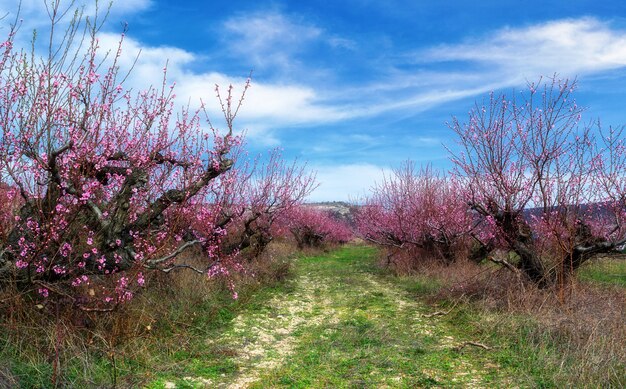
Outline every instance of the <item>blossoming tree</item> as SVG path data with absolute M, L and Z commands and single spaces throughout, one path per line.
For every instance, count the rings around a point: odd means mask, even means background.
M 232 180 L 232 187 L 222 207 L 222 212 L 224 219 L 229 221 L 229 236 L 224 245 L 223 249 L 225 253 L 247 250 L 249 259 L 259 256 L 273 239 L 276 232 L 274 226 L 277 221 L 291 215 L 293 209 L 298 207 L 317 186 L 314 173 L 307 171 L 305 164 L 299 164 L 296 160 L 290 163 L 284 159 L 279 148 L 270 151 L 267 157 L 263 160 L 257 159 L 247 163 L 242 162 L 237 170 L 228 173 L 234 176 Z
M 287 213 L 283 214 L 279 224 L 280 224 L 283 230 L 288 230 L 296 241 L 296 243 L 300 249 L 307 247 L 320 247 L 325 244 L 340 244 L 349 242 L 353 238 L 353 233 L 345 221 L 340 220 L 329 212 L 305 205 L 299 205 L 290 209 Z
M 12 281 L 27 287 L 36 287 L 44 297 L 51 292 L 69 294 L 58 286 L 70 284 L 77 292 L 83 286 L 94 282 L 93 276 L 114 280 L 115 290 L 88 290 L 108 303 L 120 302 L 132 296 L 131 284 L 144 282 L 143 271 L 150 269 L 168 269 L 175 265 L 177 256 L 192 246 L 203 245 L 206 256 L 205 271 L 221 260 L 215 254 L 223 231 L 219 224 L 219 209 L 205 210 L 203 231 L 183 231 L 175 222 L 175 215 L 187 212 L 200 199 L 227 188 L 220 180 L 234 165 L 228 153 L 241 139 L 233 133 L 233 122 L 243 99 L 234 101 L 231 88 L 223 98 L 218 92 L 227 127 L 222 133 L 211 125 L 203 108 L 194 111 L 184 107 L 176 116 L 173 88 L 165 82 L 165 69 L 161 85 L 137 92 L 124 88 L 125 75 L 118 64 L 122 54 L 123 34 L 118 48 L 108 60 L 102 60 L 95 26 L 77 14 L 60 39 L 53 34 L 64 13 L 55 1 L 49 10 L 52 28 L 49 47 L 45 56 L 15 50 L 14 43 L 17 29 L 12 29 L 0 48 L 0 177 L 4 197 L 20 207 L 2 207 L 11 211 L 9 230 L 2 233 L 0 244 L 0 286 Z M 89 308 L 79 298 L 75 298 L 79 306 Z
M 488 101 L 476 105 L 469 115 L 467 124 L 454 119 L 450 127 L 459 135 L 460 150 L 453 153 L 452 159 L 455 165 L 455 173 L 467 186 L 467 201 L 483 222 L 491 228 L 500 248 L 515 254 L 515 261 L 508 261 L 503 258 L 491 258 L 540 285 L 563 285 L 577 268 L 594 255 L 609 252 L 625 242 L 624 213 L 626 209 L 624 142 L 623 132 L 613 129 L 606 135 L 589 125 L 579 125 L 582 109 L 577 106 L 573 98 L 575 83 L 565 80 L 529 84 L 529 91 L 520 98 L 508 98 L 504 95 L 491 95 Z
M 439 174 L 430 167 L 424 167 L 418 170 L 413 162 L 408 161 L 376 185 L 360 210 L 357 218 L 359 230 L 365 239 L 389 249 L 391 257 L 394 252 L 404 252 L 413 257 L 413 261 L 422 261 L 428 258 L 440 260 L 446 263 L 452 263 L 463 249 L 469 233 L 474 227 L 472 216 L 462 195 L 463 186 L 461 182 Z

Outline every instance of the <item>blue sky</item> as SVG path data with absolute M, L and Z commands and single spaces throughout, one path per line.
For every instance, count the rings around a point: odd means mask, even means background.
M 252 69 L 253 84 L 239 118 L 238 127 L 247 130 L 250 151 L 258 153 L 273 147 L 283 147 L 286 158 L 298 158 L 317 171 L 320 186 L 310 200 L 356 200 L 387 170 L 408 159 L 446 169 L 450 167 L 444 144 L 454 148 L 454 136 L 445 123 L 454 115 L 463 118 L 474 102 L 492 91 L 513 91 L 542 76 L 578 77 L 579 87 L 576 97 L 579 104 L 588 107 L 586 119 L 601 118 L 604 124 L 626 124 L 626 2 L 616 1 L 503 1 L 371 1 L 367 0 L 321 1 L 191 1 L 126 0 L 115 2 L 102 35 L 103 46 L 115 44 L 123 22 L 128 22 L 127 58 L 142 50 L 131 84 L 158 83 L 162 66 L 168 59 L 170 80 L 177 82 L 179 97 L 185 101 L 210 100 L 214 83 L 241 85 Z M 23 0 L 24 29 L 45 27 L 45 12 L 40 0 Z M 15 1 L 0 0 L 0 10 L 14 12 Z

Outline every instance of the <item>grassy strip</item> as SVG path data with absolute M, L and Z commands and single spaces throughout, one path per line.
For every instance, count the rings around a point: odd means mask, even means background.
M 520 283 L 506 271 L 485 271 L 485 265 L 459 264 L 448 267 L 433 267 L 420 274 L 409 276 L 393 276 L 399 286 L 419 300 L 429 303 L 438 311 L 445 314 L 440 316 L 451 334 L 456 337 L 476 340 L 493 348 L 489 353 L 494 362 L 516 376 L 518 384 L 524 387 L 626 387 L 626 356 L 623 346 L 626 341 L 626 329 L 623 324 L 626 290 L 619 288 L 624 285 L 608 274 L 624 274 L 624 260 L 603 259 L 584 268 L 580 277 L 584 282 L 574 284 L 566 294 L 566 300 L 561 302 L 554 291 L 537 289 Z
M 215 316 L 215 310 L 210 307 L 203 307 L 197 310 L 196 317 L 184 333 L 172 334 L 171 339 L 178 339 L 182 336 L 187 338 L 183 348 L 175 345 L 175 350 L 162 348 L 155 344 L 155 351 L 160 354 L 167 367 L 156 369 L 155 374 L 145 375 L 146 388 L 164 388 L 166 383 L 170 382 L 175 383 L 177 388 L 204 387 L 203 382 L 212 382 L 236 374 L 238 367 L 233 361 L 233 356 L 237 355 L 239 350 L 211 340 L 219 339 L 233 328 L 233 319 L 238 315 L 267 310 L 266 303 L 275 296 L 288 294 L 293 290 L 290 282 L 280 284 L 261 287 L 240 297 L 238 301 L 224 301 L 219 307 Z M 151 361 L 145 366 L 164 366 L 158 361 Z M 195 377 L 202 377 L 198 381 Z
M 617 259 L 607 258 L 602 258 L 590 261 L 581 268 L 578 273 L 579 279 L 589 282 L 606 285 L 617 285 L 626 288 L 626 258 L 621 258 Z
M 516 382 L 510 368 L 503 369 L 495 363 L 490 351 L 477 348 L 458 349 L 465 339 L 465 332 L 454 331 L 460 336 L 451 336 L 450 327 L 436 318 L 427 318 L 430 308 L 411 297 L 414 289 L 403 290 L 397 287 L 396 280 L 390 277 L 376 265 L 378 250 L 367 246 L 348 246 L 329 255 L 306 258 L 298 262 L 298 273 L 302 276 L 314 276 L 327 283 L 321 292 L 332 303 L 333 319 L 306 326 L 297 333 L 298 345 L 281 366 L 266 373 L 252 387 L 256 388 L 273 387 L 306 388 L 311 387 L 459 387 L 508 387 Z

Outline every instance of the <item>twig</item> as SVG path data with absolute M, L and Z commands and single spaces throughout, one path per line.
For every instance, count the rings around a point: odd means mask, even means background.
M 485 349 L 486 350 L 492 350 L 493 348 L 481 343 L 472 341 L 467 341 L 465 342 L 464 342 L 460 345 L 456 347 L 454 347 L 454 350 L 459 351 L 461 351 L 464 347 L 469 346 L 473 346 Z
M 117 303 L 115 306 L 107 308 L 93 307 L 88 307 L 80 305 L 76 306 L 81 310 L 87 312 L 111 312 L 115 310 L 117 306 Z
M 191 246 L 196 244 L 203 243 L 203 241 L 198 239 L 198 240 L 189 241 L 185 243 L 177 249 L 171 253 L 160 258 L 146 261 L 145 267 L 153 268 L 154 266 L 167 261 L 175 257 Z
M 437 316 L 441 316 L 446 315 L 452 312 L 456 307 L 458 303 L 458 300 L 449 310 L 445 311 L 437 311 L 430 314 L 423 315 L 425 316 L 423 317 L 430 318 Z
M 445 311 L 437 311 L 430 314 L 424 315 L 424 317 L 429 318 L 435 317 L 438 316 L 443 316 L 448 314 L 451 313 L 452 309 L 451 310 Z

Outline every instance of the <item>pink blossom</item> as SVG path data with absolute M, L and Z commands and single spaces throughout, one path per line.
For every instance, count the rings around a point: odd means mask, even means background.
M 145 280 L 143 274 L 140 272 L 137 277 L 137 283 L 138 285 L 143 287 L 145 283 Z

